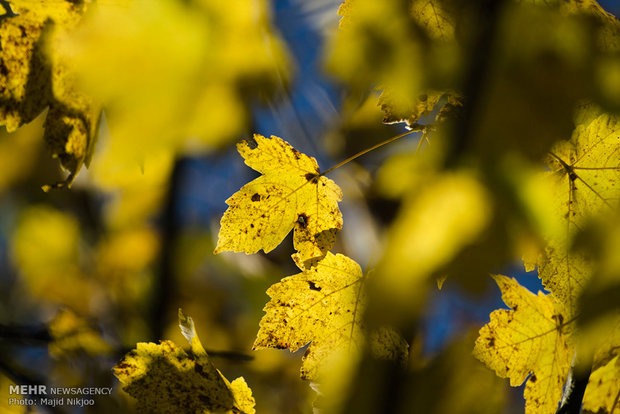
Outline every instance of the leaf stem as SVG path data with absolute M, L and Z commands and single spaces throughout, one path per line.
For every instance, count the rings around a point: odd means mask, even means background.
M 410 130 L 390 138 L 375 145 L 351 156 L 337 164 L 325 171 L 319 174 L 319 176 L 324 176 L 329 173 L 337 169 L 367 153 L 376 149 L 399 139 L 410 134 L 416 132 L 420 132 L 417 130 Z

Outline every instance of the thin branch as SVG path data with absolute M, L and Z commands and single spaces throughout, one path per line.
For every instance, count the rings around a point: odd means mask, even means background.
M 335 170 L 367 153 L 399 139 L 410 134 L 419 131 L 415 130 L 410 130 L 393 137 L 381 142 L 354 155 L 349 157 L 343 161 L 337 164 L 325 171 L 319 175 L 324 176 L 329 173 Z
M 0 340 L 19 341 L 28 342 L 26 341 L 39 342 L 50 342 L 52 338 L 47 327 L 45 325 L 31 326 L 0 325 Z

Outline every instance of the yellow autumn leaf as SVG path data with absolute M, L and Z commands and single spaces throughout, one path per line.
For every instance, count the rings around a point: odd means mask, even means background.
M 57 0 L 47 2 L 22 0 L 11 2 L 12 10 L 18 14 L 3 18 L 0 27 L 0 45 L 3 52 L 0 56 L 0 125 L 5 125 L 9 132 L 32 120 L 47 107 L 44 138 L 50 148 L 52 154 L 69 173 L 65 183 L 70 184 L 83 164 L 87 163 L 94 145 L 99 119 L 99 107 L 77 89 L 64 61 L 49 46 L 59 30 L 64 30 L 77 24 L 86 8 L 85 4 L 78 5 L 69 1 Z
M 545 286 L 572 312 L 576 312 L 577 300 L 584 286 L 591 277 L 592 267 L 586 256 L 570 249 L 570 241 L 591 216 L 610 213 L 618 207 L 620 198 L 620 141 L 617 137 L 620 133 L 620 117 L 603 113 L 593 105 L 581 108 L 576 128 L 570 140 L 558 143 L 553 147 L 548 160 L 552 171 L 547 175 L 554 188 L 554 208 L 556 216 L 564 218 L 563 233 L 548 235 L 548 244 L 545 254 L 538 258 L 539 275 Z
M 123 383 L 123 390 L 138 400 L 138 412 L 177 413 L 181 412 L 194 413 L 209 413 L 254 414 L 255 401 L 250 390 L 242 377 L 238 378 L 231 383 L 215 368 L 201 344 L 194 327 L 193 320 L 179 309 L 179 324 L 183 333 L 191 344 L 191 350 L 189 354 L 170 341 L 163 341 L 159 344 L 149 343 L 138 343 L 136 348 L 127 354 L 114 368 L 114 375 Z
M 397 218 L 390 229 L 384 254 L 377 271 L 381 284 L 377 286 L 384 300 L 392 306 L 411 309 L 421 303 L 425 287 L 432 277 L 444 276 L 436 272 L 442 270 L 465 248 L 475 243 L 491 221 L 493 214 L 493 205 L 486 189 L 471 173 L 463 171 L 456 173 L 447 173 L 427 178 L 426 182 L 414 191 L 409 191 Z
M 570 323 L 558 309 L 554 298 L 541 292 L 536 295 L 521 287 L 516 280 L 499 275 L 494 277 L 502 292 L 502 299 L 512 310 L 499 309 L 491 313 L 490 322 L 481 329 L 475 344 L 474 355 L 503 378 L 509 378 L 511 386 L 519 386 L 527 379 L 524 394 L 526 401 L 525 410 L 526 414 L 534 413 L 538 414 L 555 413 L 557 409 L 573 358 L 574 350 L 569 331 Z
M 303 261 L 323 256 L 333 245 L 336 233 L 342 226 L 342 216 L 337 204 L 342 198 L 342 191 L 333 181 L 321 175 L 316 160 L 296 150 L 288 143 L 280 138 L 273 136 L 269 139 L 260 135 L 254 135 L 256 146 L 246 141 L 239 143 L 236 148 L 244 158 L 247 165 L 264 175 L 245 185 L 225 202 L 230 206 L 223 215 L 215 253 L 226 251 L 244 252 L 249 255 L 262 249 L 266 252 L 273 250 L 294 227 L 294 248 L 299 252 Z
M 101 297 L 101 290 L 92 279 L 87 277 L 80 268 L 80 251 L 81 233 L 79 224 L 75 217 L 45 205 L 36 205 L 22 211 L 11 240 L 13 262 L 16 266 L 22 282 L 33 296 L 40 300 L 64 304 L 86 315 L 93 299 Z
M 97 1 L 81 25 L 59 37 L 54 46 L 71 65 L 79 85 L 104 104 L 111 133 L 106 153 L 102 155 L 100 173 L 107 175 L 106 169 L 128 170 L 155 155 L 167 152 L 172 157 L 181 152 L 210 149 L 240 134 L 249 119 L 248 102 L 269 91 L 287 78 L 288 64 L 283 45 L 270 28 L 268 2 L 261 0 L 237 0 L 226 2 L 215 0 L 180 2 L 172 0 L 146 1 Z
M 89 355 L 106 354 L 112 352 L 112 347 L 102 338 L 101 334 L 91 327 L 85 319 L 80 317 L 68 309 L 60 311 L 52 320 L 49 325 L 49 330 L 52 340 L 48 346 L 49 351 L 52 356 L 58 357 L 81 351 L 88 353 Z
M 592 372 L 583 399 L 583 409 L 584 414 L 611 414 L 620 412 L 620 356 L 616 356 L 605 365 L 600 367 Z
M 317 380 L 325 363 L 336 353 L 341 357 L 356 355 L 362 347 L 367 342 L 374 356 L 383 359 L 402 360 L 407 351 L 407 344 L 390 329 L 384 328 L 371 332 L 366 342 L 363 330 L 363 315 L 367 301 L 365 292 L 362 285 L 364 280 L 360 266 L 353 260 L 340 254 L 335 255 L 330 252 L 315 266 L 307 269 L 297 256 L 296 261 L 302 272 L 285 278 L 280 282 L 271 286 L 266 293 L 272 298 L 264 309 L 266 313 L 260 323 L 260 329 L 252 349 L 264 349 L 268 348 L 287 349 L 293 352 L 309 344 L 308 348 L 303 357 L 300 376 L 304 379 Z
M 266 313 L 260 323 L 260 329 L 252 349 L 264 349 L 268 348 L 287 349 L 293 352 L 311 343 L 303 357 L 301 372 L 302 379 L 316 379 L 322 362 L 335 350 L 351 348 L 356 351 L 363 344 L 362 323 L 362 315 L 365 307 L 366 297 L 362 290 L 363 276 L 360 266 L 351 259 L 340 254 L 336 255 L 329 253 L 315 266 L 295 275 L 287 277 L 267 290 L 267 294 L 272 298 L 264 309 Z

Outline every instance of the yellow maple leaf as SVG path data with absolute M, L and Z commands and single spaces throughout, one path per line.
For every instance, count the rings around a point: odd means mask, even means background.
M 12 2 L 13 13 L 7 13 L 3 16 L 0 27 L 0 45 L 3 52 L 0 56 L 0 125 L 5 125 L 9 132 L 32 120 L 47 107 L 48 109 L 45 124 L 45 139 L 53 155 L 69 173 L 65 183 L 70 184 L 83 164 L 87 163 L 92 152 L 99 120 L 99 107 L 93 103 L 91 99 L 78 91 L 64 61 L 60 59 L 49 45 L 59 30 L 64 30 L 77 24 L 86 8 L 85 4 L 78 5 L 70 1 L 58 0 L 46 2 L 21 0 Z
M 321 257 L 333 246 L 336 232 L 342 227 L 342 216 L 337 204 L 342 198 L 342 191 L 333 181 L 321 175 L 316 160 L 296 150 L 288 143 L 280 138 L 273 136 L 269 139 L 260 135 L 254 135 L 257 144 L 254 148 L 247 140 L 240 143 L 236 147 L 247 165 L 264 175 L 245 185 L 225 202 L 230 206 L 223 215 L 215 253 L 226 251 L 244 252 L 249 255 L 262 249 L 266 252 L 273 250 L 294 227 L 294 246 L 304 261 L 312 258 Z
M 620 412 L 620 356 L 616 356 L 605 365 L 600 367 L 592 372 L 583 399 L 583 403 L 584 413 L 611 414 Z
M 329 251 L 324 259 L 315 266 L 300 273 L 287 277 L 267 290 L 267 294 L 272 298 L 264 308 L 266 315 L 262 318 L 253 349 L 263 349 L 267 348 L 288 349 L 293 352 L 311 343 L 303 357 L 301 372 L 302 379 L 317 379 L 321 362 L 336 350 L 350 348 L 356 350 L 362 343 L 362 315 L 366 301 L 362 288 L 363 275 L 360 266 L 351 259 L 340 254 L 334 255 Z
M 568 321 L 557 308 L 554 298 L 541 292 L 536 295 L 521 287 L 516 280 L 499 275 L 494 277 L 502 292 L 503 301 L 513 310 L 500 309 L 491 313 L 490 322 L 481 329 L 475 344 L 474 355 L 503 378 L 510 378 L 511 386 L 519 386 L 528 378 L 524 392 L 526 413 L 546 414 L 556 412 L 573 358 L 574 348 L 570 336 Z
M 215 368 L 201 344 L 195 331 L 193 321 L 179 310 L 179 324 L 184 335 L 190 343 L 192 352 L 189 354 L 170 341 L 163 341 L 159 344 L 149 343 L 138 343 L 137 348 L 131 351 L 114 368 L 114 373 L 123 385 L 123 390 L 138 400 L 138 412 L 176 413 L 183 412 L 209 413 L 254 414 L 254 399 L 250 390 L 241 376 L 231 383 Z
M 271 299 L 264 309 L 266 313 L 260 323 L 260 329 L 252 349 L 264 349 L 268 348 L 287 349 L 293 352 L 310 343 L 302 361 L 301 374 L 302 379 L 317 380 L 321 375 L 321 371 L 327 359 L 337 354 L 344 355 L 356 355 L 365 343 L 362 316 L 366 306 L 366 295 L 363 289 L 363 276 L 360 266 L 353 260 L 340 254 L 335 255 L 330 252 L 315 266 L 308 269 L 297 258 L 296 262 L 303 272 L 285 278 L 280 282 L 271 286 L 267 291 Z M 387 328 L 382 328 L 370 333 L 368 342 L 373 355 L 378 358 L 400 360 L 406 355 L 408 346 L 396 333 Z
M 567 306 L 570 312 L 575 312 L 579 295 L 592 273 L 591 264 L 585 256 L 570 249 L 570 240 L 583 226 L 590 217 L 612 211 L 617 208 L 620 197 L 620 141 L 617 137 L 620 133 L 620 117 L 603 113 L 592 104 L 581 109 L 578 124 L 570 141 L 561 142 L 554 146 L 550 154 L 549 161 L 552 172 L 547 174 L 554 188 L 554 208 L 557 216 L 564 218 L 564 233 L 548 235 L 548 244 L 545 254 L 538 258 L 539 276 L 547 289 L 551 290 L 558 299 Z

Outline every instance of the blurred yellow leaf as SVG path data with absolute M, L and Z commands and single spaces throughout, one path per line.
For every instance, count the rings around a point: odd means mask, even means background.
M 79 27 L 58 39 L 54 47 L 71 65 L 81 86 L 105 105 L 111 136 L 101 163 L 120 169 L 139 165 L 152 154 L 169 153 L 173 155 L 184 151 L 211 148 L 241 133 L 247 122 L 249 102 L 287 79 L 287 65 L 283 46 L 270 28 L 266 1 L 238 0 L 223 3 L 217 0 L 182 2 L 171 0 L 135 1 L 98 1 Z
M 21 127 L 11 134 L 4 131 L 0 131 L 0 191 L 4 190 L 30 173 L 35 165 L 36 157 L 41 146 L 40 141 L 43 134 L 43 126 L 44 116 L 42 114 L 30 123 Z
M 254 148 L 249 142 L 245 141 L 238 144 L 237 149 L 244 158 L 247 165 L 264 175 L 245 185 L 226 201 L 229 206 L 221 220 L 221 227 L 215 252 L 230 251 L 243 251 L 249 255 L 263 249 L 266 253 L 277 247 L 287 234 L 294 228 L 294 247 L 300 254 L 303 261 L 322 256 L 333 246 L 336 233 L 342 226 L 342 216 L 338 207 L 338 202 L 343 197 L 340 188 L 331 180 L 321 175 L 315 159 L 299 152 L 285 141 L 277 137 L 266 138 L 260 135 L 254 135 L 257 144 Z
M 481 329 L 474 350 L 474 355 L 497 373 L 499 377 L 510 378 L 511 386 L 520 386 L 529 377 L 526 384 L 524 394 L 526 401 L 525 412 L 543 414 L 556 412 L 573 358 L 574 346 L 571 342 L 567 324 L 571 323 L 557 308 L 554 298 L 541 292 L 535 295 L 519 285 L 516 280 L 499 275 L 494 277 L 502 292 L 502 299 L 512 310 L 496 310 L 491 313 L 491 321 Z
M 340 7 L 338 12 L 342 17 L 340 24 L 340 31 L 333 41 L 329 61 L 330 69 L 357 86 L 365 83 L 383 90 L 378 102 L 385 114 L 384 123 L 406 122 L 414 129 L 420 117 L 429 114 L 444 95 L 448 98 L 443 113 L 461 105 L 457 94 L 451 91 L 428 90 L 425 86 L 428 77 L 438 74 L 425 71 L 429 61 L 428 50 L 423 50 L 432 43 L 439 48 L 451 49 L 449 45 L 454 41 L 454 12 L 447 7 L 449 2 L 434 0 L 403 0 L 395 2 L 375 2 L 367 0 L 346 0 Z M 436 56 L 443 55 L 437 60 L 449 67 L 455 53 L 443 51 Z M 373 66 L 366 63 L 373 62 Z
M 620 356 L 616 356 L 605 365 L 595 370 L 591 373 L 588 385 L 583 398 L 583 409 L 585 414 L 612 414 L 620 409 Z
M 434 120 L 437 121 L 442 119 L 450 111 L 452 111 L 462 106 L 462 97 L 455 92 L 451 91 L 437 91 L 431 90 L 426 93 L 422 94 L 416 99 L 412 100 L 410 99 L 405 102 L 395 102 L 389 90 L 384 90 L 379 98 L 378 103 L 385 114 L 383 121 L 387 123 L 406 122 L 409 127 L 415 129 L 422 128 L 418 123 L 421 117 L 429 115 L 437 106 L 442 98 L 445 100 L 439 108 Z
M 88 322 L 71 311 L 67 309 L 60 311 L 49 324 L 49 331 L 53 339 L 48 348 L 51 355 L 57 357 L 65 355 L 69 355 L 78 351 L 82 351 L 92 355 L 103 354 L 111 352 L 112 348 L 108 343 L 104 341 L 99 333 L 89 326 Z
M 379 287 L 389 303 L 408 307 L 419 303 L 412 296 L 421 298 L 425 291 L 424 286 L 432 276 L 442 276 L 435 273 L 444 267 L 464 248 L 476 241 L 491 220 L 493 208 L 487 191 L 471 174 L 464 172 L 446 174 L 428 178 L 424 186 L 409 194 L 402 207 L 398 217 L 391 227 L 383 258 L 377 272 L 381 282 Z
M 18 0 L 10 3 L 18 15 L 3 17 L 0 27 L 0 44 L 3 52 L 0 57 L 0 100 L 0 124 L 5 125 L 9 133 L 25 123 L 30 123 L 45 107 L 49 108 L 46 116 L 44 137 L 50 148 L 53 156 L 59 158 L 61 165 L 70 172 L 65 182 L 70 185 L 83 163 L 87 162 L 93 148 L 98 124 L 99 108 L 76 88 L 72 78 L 68 73 L 66 64 L 49 46 L 58 30 L 74 26 L 80 19 L 86 8 L 85 4 L 77 5 L 69 1 L 57 0 L 47 2 Z
M 86 312 L 91 303 L 95 303 L 103 293 L 80 271 L 80 232 L 79 225 L 76 219 L 70 215 L 49 207 L 42 206 L 32 206 L 22 212 L 12 238 L 12 254 L 14 262 L 27 287 L 35 297 L 49 301 L 61 303 L 82 311 Z M 71 285 L 71 289 L 66 288 Z
M 242 377 L 238 378 L 231 384 L 213 365 L 197 337 L 191 318 L 186 316 L 179 309 L 179 322 L 183 333 L 190 332 L 194 335 L 189 339 L 193 349 L 189 354 L 170 341 L 162 341 L 159 345 L 152 343 L 138 343 L 137 348 L 128 353 L 114 368 L 114 375 L 123 383 L 123 390 L 138 400 L 138 412 L 179 413 L 178 412 L 254 414 L 254 399 L 250 390 Z

